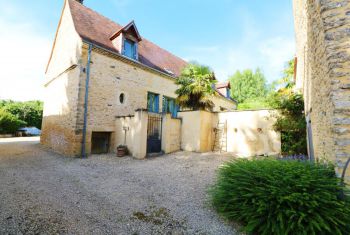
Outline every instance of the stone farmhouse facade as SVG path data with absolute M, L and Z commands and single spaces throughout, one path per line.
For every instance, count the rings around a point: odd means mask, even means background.
M 345 175 L 346 163 L 350 156 L 350 0 L 294 0 L 294 14 L 295 20 L 297 65 L 296 68 L 296 87 L 301 90 L 304 95 L 305 103 L 305 112 L 308 124 L 308 132 L 309 152 L 317 158 L 325 158 L 334 162 L 337 167 L 337 172 L 340 177 L 344 173 L 346 180 L 350 180 L 350 171 L 348 168 Z
M 161 126 L 164 138 L 168 138 L 168 141 L 162 141 L 162 148 L 178 150 L 180 145 L 179 133 L 172 133 L 180 128 L 181 120 L 176 119 L 178 108 L 175 103 L 176 78 L 187 63 L 180 58 L 159 47 L 141 36 L 133 21 L 123 27 L 83 5 L 82 1 L 72 0 L 65 0 L 53 47 L 46 71 L 45 86 L 44 113 L 42 129 L 41 143 L 57 152 L 71 156 L 79 156 L 83 153 L 100 152 L 113 152 L 119 144 L 127 144 L 132 154 L 142 158 L 145 154 L 146 139 L 150 128 L 149 116 L 159 116 L 161 112 L 164 117 Z M 236 102 L 229 98 L 229 85 L 221 85 L 213 99 L 215 106 L 213 111 L 231 111 L 236 109 Z M 170 140 L 172 134 L 176 136 L 177 140 Z

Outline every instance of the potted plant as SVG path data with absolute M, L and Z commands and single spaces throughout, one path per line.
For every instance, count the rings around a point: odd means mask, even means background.
M 117 157 L 122 157 L 126 155 L 127 153 L 127 146 L 125 145 L 119 145 L 117 148 Z

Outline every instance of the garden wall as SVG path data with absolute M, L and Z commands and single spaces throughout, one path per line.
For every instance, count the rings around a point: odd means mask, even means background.
M 148 113 L 145 111 L 139 110 L 141 111 L 136 111 L 134 115 L 132 116 L 117 117 L 115 124 L 115 142 L 114 146 L 116 147 L 119 145 L 127 145 L 129 151 L 132 156 L 136 158 L 141 159 L 145 157 L 147 148 L 146 143 L 147 137 L 147 133 Z
M 219 123 L 226 123 L 227 143 L 227 152 L 232 152 L 239 156 L 271 155 L 279 154 L 281 151 L 281 140 L 280 133 L 274 131 L 273 126 L 276 121 L 272 114 L 275 111 L 265 110 L 260 110 L 256 111 L 240 111 L 217 113 Z
M 281 140 L 280 133 L 275 132 L 273 129 L 273 125 L 276 119 L 272 116 L 275 111 L 265 110 L 259 110 L 257 111 L 240 111 L 213 113 L 204 111 L 180 112 L 178 116 L 182 119 L 181 134 L 181 147 L 184 151 L 207 152 L 212 150 L 215 139 L 215 134 L 214 130 L 218 123 L 223 123 L 226 125 L 225 132 L 227 138 L 225 138 L 227 148 L 225 151 L 233 153 L 238 156 L 244 156 L 244 157 L 260 155 L 273 155 L 281 153 Z
M 181 149 L 181 119 L 176 118 L 172 118 L 170 114 L 165 114 L 167 115 L 163 115 L 162 126 L 162 149 L 165 153 L 169 153 L 177 151 Z

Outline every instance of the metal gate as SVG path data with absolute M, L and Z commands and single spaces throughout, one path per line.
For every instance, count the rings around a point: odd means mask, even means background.
M 148 113 L 148 118 L 147 137 L 147 153 L 157 153 L 161 152 L 161 148 L 162 128 L 162 115 L 160 114 L 152 113 Z

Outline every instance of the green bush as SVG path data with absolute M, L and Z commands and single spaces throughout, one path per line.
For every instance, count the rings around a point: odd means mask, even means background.
M 18 128 L 25 126 L 26 124 L 25 122 L 20 120 L 15 116 L 8 112 L 4 110 L 0 109 L 0 133 L 3 134 L 9 134 L 13 133 L 18 130 Z
M 242 223 L 244 230 L 249 233 L 260 234 L 350 234 L 350 210 L 348 196 L 343 201 L 340 196 L 345 189 L 336 176 L 332 165 L 314 164 L 308 162 L 288 161 L 266 159 L 262 160 L 239 160 L 226 163 L 219 169 L 217 182 L 210 190 L 211 201 L 218 213 L 230 220 Z
M 271 108 L 267 99 L 262 97 L 260 98 L 248 99 L 241 103 L 238 103 L 237 108 L 239 110 L 254 110 L 265 109 L 269 109 Z
M 282 154 L 286 155 L 297 154 L 307 154 L 306 127 L 306 123 L 304 113 L 304 102 L 303 98 L 301 94 L 295 93 L 289 89 L 282 89 L 269 97 L 270 105 L 274 108 L 279 110 L 279 114 L 276 117 L 276 122 L 274 125 L 274 130 L 281 133 L 281 145 Z
M 40 101 L 30 101 L 22 102 L 7 101 L 3 102 L 3 109 L 8 112 L 14 115 L 19 119 L 27 123 L 28 126 L 34 126 L 40 129 L 41 129 L 43 110 L 43 103 Z M 0 105 L 1 107 L 1 102 Z

